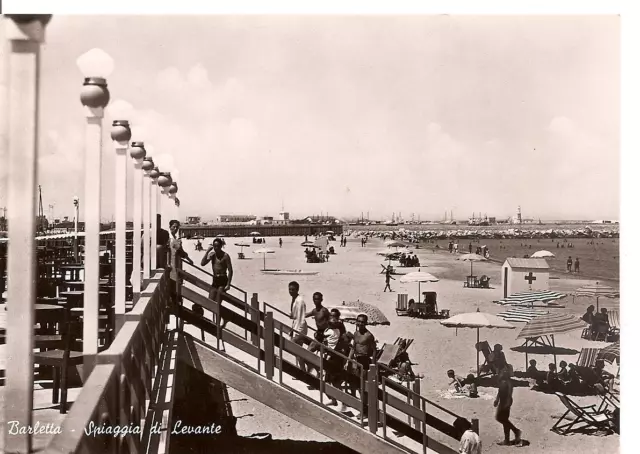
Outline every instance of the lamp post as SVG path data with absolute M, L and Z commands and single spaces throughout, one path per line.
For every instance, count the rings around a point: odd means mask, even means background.
M 126 286 L 127 282 L 126 275 L 126 222 L 127 200 L 127 153 L 131 132 L 128 121 L 122 120 L 114 120 L 111 135 L 116 153 L 115 172 L 115 212 L 116 246 L 115 255 L 116 259 L 115 270 L 115 312 L 116 334 L 124 322 L 124 318 L 126 302 Z
M 151 262 L 151 255 L 150 250 L 151 244 L 150 235 L 151 213 L 151 180 L 150 173 L 154 168 L 154 164 L 153 160 L 150 156 L 146 156 L 143 161 L 142 168 L 144 172 L 142 201 L 143 215 L 143 231 L 142 235 L 144 240 L 143 247 L 143 277 L 146 281 L 150 278 Z
M 73 199 L 74 209 L 74 242 L 73 247 L 74 261 L 77 265 L 79 263 L 78 256 L 78 234 L 79 212 L 79 198 L 75 195 Z
M 81 92 L 80 99 L 85 109 L 86 120 L 85 145 L 85 193 L 84 197 L 85 247 L 85 275 L 83 321 L 83 346 L 84 364 L 83 371 L 85 379 L 89 377 L 98 351 L 99 279 L 100 269 L 99 259 L 100 247 L 101 181 L 102 125 L 104 110 L 110 99 L 106 78 L 113 71 L 113 59 L 101 49 L 92 49 L 79 57 L 77 61 L 78 67 L 85 77 Z
M 19 427 L 31 427 L 33 404 L 33 329 L 35 321 L 35 269 L 36 193 L 38 152 L 37 143 L 38 119 L 38 91 L 40 71 L 40 45 L 44 42 L 45 28 L 50 19 L 51 15 L 6 15 L 0 18 L 3 22 L 9 46 L 7 60 L 0 62 L 0 70 L 4 71 L 7 63 L 8 102 L 0 107 L 8 116 L 8 190 L 9 236 L 11 240 L 8 245 L 7 332 L 7 357 L 14 359 L 6 371 L 5 410 L 4 421 L 15 421 Z M 12 424 L 5 424 L 4 449 L 6 453 L 29 453 L 32 447 L 30 434 L 12 431 Z
M 134 161 L 134 195 L 133 218 L 133 250 L 132 283 L 134 298 L 134 302 L 141 290 L 141 266 L 142 254 L 141 249 L 142 203 L 142 189 L 143 179 L 142 168 L 146 152 L 143 142 L 133 142 L 129 152 L 130 156 Z
M 159 167 L 154 167 L 149 173 L 151 180 L 150 210 L 151 220 L 151 232 L 150 236 L 151 242 L 150 250 L 151 256 L 151 260 L 150 264 L 151 270 L 155 271 L 157 267 L 157 233 L 158 223 L 157 219 L 158 209 L 158 189 L 157 180 L 160 175 Z
M 179 219 L 178 212 L 176 203 L 176 195 L 178 190 L 178 186 L 176 181 L 173 181 L 171 185 L 169 186 L 168 191 L 168 196 L 170 200 L 170 204 L 172 215 L 172 219 L 180 220 Z

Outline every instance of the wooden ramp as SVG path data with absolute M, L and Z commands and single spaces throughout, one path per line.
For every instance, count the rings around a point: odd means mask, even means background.
M 309 400 L 250 370 L 241 363 L 219 353 L 215 349 L 187 334 L 183 334 L 178 344 L 178 361 L 182 361 L 250 397 L 334 440 L 356 451 L 375 454 L 400 453 L 406 454 L 406 450 L 394 445 L 363 428 L 349 422 Z

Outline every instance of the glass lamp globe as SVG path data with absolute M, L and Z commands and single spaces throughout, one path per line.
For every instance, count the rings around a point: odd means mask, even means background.
M 79 57 L 76 61 L 78 67 L 82 73 L 86 78 L 100 78 L 105 79 L 114 71 L 114 61 L 112 57 L 103 50 L 98 48 L 93 48 Z

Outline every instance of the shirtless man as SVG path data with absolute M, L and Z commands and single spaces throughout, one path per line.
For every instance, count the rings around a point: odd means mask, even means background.
M 222 250 L 222 241 L 219 237 L 213 240 L 213 245 L 208 248 L 201 262 L 201 266 L 206 266 L 210 261 L 212 264 L 212 270 L 213 274 L 212 285 L 212 289 L 209 295 L 209 298 L 219 303 L 221 308 L 222 298 L 222 292 L 227 292 L 231 287 L 233 272 L 232 264 L 230 256 Z M 226 321 L 222 320 L 222 328 L 226 326 Z
M 324 338 L 324 332 L 327 328 L 329 323 L 330 313 L 328 309 L 322 305 L 323 301 L 323 295 L 319 292 L 315 292 L 313 295 L 313 300 L 315 307 L 309 312 L 305 314 L 305 318 L 315 317 L 316 327 L 316 340 L 322 342 Z

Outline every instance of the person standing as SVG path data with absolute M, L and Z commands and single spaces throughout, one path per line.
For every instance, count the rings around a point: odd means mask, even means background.
M 457 420 L 454 425 L 458 430 L 463 431 L 460 441 L 458 453 L 462 454 L 482 454 L 482 444 L 479 435 L 475 432 L 471 423 L 465 419 L 460 419 L 458 424 Z
M 223 242 L 220 238 L 216 238 L 206 252 L 201 262 L 201 266 L 206 266 L 210 261 L 212 264 L 212 271 L 213 275 L 212 282 L 212 288 L 209 294 L 209 298 L 217 302 L 222 309 L 222 293 L 226 292 L 230 289 L 233 276 L 233 269 L 230 256 L 222 250 Z M 222 319 L 222 328 L 226 326 L 226 321 Z
M 372 357 L 375 355 L 376 349 L 375 339 L 372 333 L 367 329 L 368 317 L 366 314 L 359 314 L 356 319 L 356 329 L 353 335 L 353 348 L 349 354 L 349 359 L 352 359 L 362 366 L 365 372 L 365 378 L 369 368 L 372 363 Z M 365 416 L 367 406 L 365 401 Z M 354 388 L 353 383 L 351 388 Z
M 580 264 L 579 259 L 577 256 L 574 263 L 574 269 L 575 273 L 579 273 L 580 269 Z
M 300 346 L 304 346 L 308 327 L 305 319 L 306 311 L 306 304 L 303 297 L 299 293 L 299 283 L 293 281 L 288 284 L 288 290 L 291 297 L 291 310 L 290 317 L 292 320 L 292 325 L 291 338 L 293 342 Z M 299 368 L 306 372 L 307 372 L 307 363 L 301 358 L 297 357 L 296 360 Z
M 279 247 L 282 248 L 282 244 L 283 244 L 282 238 L 279 238 Z
M 315 292 L 312 296 L 315 307 L 309 312 L 305 314 L 305 318 L 315 317 L 316 329 L 317 329 L 315 338 L 321 343 L 324 339 L 324 332 L 327 328 L 329 323 L 330 313 L 328 309 L 323 306 L 323 294 L 320 292 Z
M 572 264 L 573 264 L 571 256 L 570 255 L 566 262 L 567 266 L 567 272 L 571 273 L 572 271 Z
M 394 292 L 393 291 L 390 286 L 390 280 L 394 280 L 396 279 L 391 276 L 391 271 L 390 267 L 387 267 L 385 273 L 385 278 L 386 284 L 384 290 L 384 292 L 386 292 L 388 287 L 390 292 Z
M 504 437 L 504 441 L 496 443 L 499 445 L 504 446 L 510 445 L 510 432 L 513 431 L 515 436 L 514 444 L 519 444 L 521 441 L 521 431 L 514 426 L 509 420 L 511 407 L 513 403 L 513 385 L 510 379 L 510 372 L 509 368 L 504 368 L 499 375 L 499 387 L 497 396 L 494 402 L 494 406 L 496 409 L 495 419 L 503 425 Z

